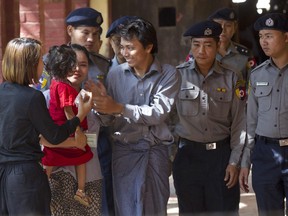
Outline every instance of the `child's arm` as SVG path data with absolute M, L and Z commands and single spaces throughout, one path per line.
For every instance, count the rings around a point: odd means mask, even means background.
M 65 117 L 66 115 L 67 120 L 72 119 L 75 115 L 73 111 L 72 106 L 65 106 L 64 109 Z M 81 131 L 82 132 L 79 127 L 79 125 L 76 130 L 77 131 Z
M 80 128 L 79 125 L 76 130 L 75 137 L 75 139 L 74 139 L 76 143 L 79 143 L 79 145 L 83 146 L 84 141 L 86 145 L 87 141 L 85 134 Z M 72 109 L 72 106 L 65 106 L 64 109 L 65 114 L 67 119 L 70 119 L 74 117 L 75 115 Z M 85 139 L 83 139 L 83 136 L 85 136 Z
M 73 119 L 71 118 L 75 117 L 75 115 L 72 109 L 72 106 L 65 106 L 64 109 L 65 115 L 67 119 L 68 120 Z

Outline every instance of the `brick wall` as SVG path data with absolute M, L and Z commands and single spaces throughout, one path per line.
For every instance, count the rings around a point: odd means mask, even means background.
M 44 19 L 43 31 L 45 32 L 44 34 L 44 38 L 43 40 L 46 51 L 47 52 L 51 46 L 56 45 L 60 45 L 68 42 L 68 35 L 67 35 L 65 19 L 68 14 L 73 10 L 76 8 L 83 7 L 88 7 L 89 5 L 89 0 L 54 0 L 46 0 L 43 5 Z
M 44 52 L 47 52 L 50 46 L 63 44 L 68 42 L 68 37 L 66 30 L 65 18 L 72 9 L 89 6 L 89 0 L 16 0 L 2 1 L 0 0 L 0 83 L 2 82 L 1 63 L 5 47 L 8 41 L 16 37 L 32 37 L 42 41 L 44 48 Z
M 9 1 L 1 1 L 0 4 L 0 36 L 1 34 L 0 41 L 0 60 L 2 60 L 2 56 L 5 48 L 8 41 L 14 38 L 19 36 L 19 2 L 16 0 L 11 0 Z M 1 66 L 1 62 L 0 65 L 0 82 L 2 82 Z
M 56 2 L 58 3 L 52 2 L 47 2 L 44 4 L 45 12 L 44 20 L 45 24 L 45 35 L 44 33 L 45 41 L 44 39 L 46 51 L 52 46 L 55 45 L 59 45 L 65 43 L 66 41 L 67 36 L 65 22 L 66 13 L 65 6 L 65 2 L 63 1 L 61 2 Z
M 88 6 L 89 0 L 20 0 L 19 2 L 20 6 L 19 10 L 20 20 L 20 36 L 27 37 L 32 37 L 41 40 L 44 47 L 46 53 L 51 45 L 59 45 L 67 42 L 68 38 L 67 37 L 66 29 L 65 18 L 70 11 L 76 8 Z
M 40 17 L 39 4 L 38 0 L 20 0 L 19 3 L 19 17 L 20 33 L 20 37 L 31 37 L 36 39 L 41 40 L 40 29 Z

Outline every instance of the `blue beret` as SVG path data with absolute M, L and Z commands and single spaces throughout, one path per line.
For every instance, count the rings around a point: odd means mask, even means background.
M 288 20 L 287 15 L 280 13 L 269 13 L 265 15 L 264 15 L 257 19 L 255 23 L 254 24 L 254 29 L 257 31 L 264 29 L 270 29 L 277 30 L 285 32 L 288 32 Z
M 78 26 L 83 25 L 87 26 L 100 27 L 100 26 L 103 22 L 103 19 L 101 13 L 92 8 L 86 7 L 84 8 L 79 8 L 69 13 L 69 14 L 66 18 L 66 23 L 67 25 Z
M 205 37 L 219 37 L 222 31 L 222 28 L 220 24 L 210 20 L 206 20 L 195 24 L 188 29 L 183 35 L 183 36 L 200 37 L 198 38 Z
M 120 27 L 125 25 L 130 21 L 134 20 L 138 18 L 137 16 L 123 16 L 117 19 L 113 22 L 112 23 L 109 28 L 106 35 L 106 38 L 110 37 L 112 33 L 113 34 L 116 33 L 117 29 Z
M 217 19 L 221 19 L 231 21 L 237 21 L 238 18 L 235 10 L 231 8 L 224 8 L 220 9 L 216 11 L 207 18 L 210 20 Z

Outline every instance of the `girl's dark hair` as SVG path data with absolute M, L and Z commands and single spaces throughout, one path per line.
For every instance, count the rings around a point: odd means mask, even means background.
M 69 73 L 73 71 L 77 63 L 76 53 L 75 52 L 71 47 L 64 44 L 60 46 L 52 46 L 49 50 L 49 52 L 45 58 L 45 64 L 44 66 L 46 71 L 54 78 L 58 80 L 66 80 L 67 77 Z
M 85 53 L 86 56 L 89 62 L 90 62 L 89 56 L 89 52 L 88 51 L 85 47 L 78 44 L 70 44 L 70 47 L 75 51 L 83 51 L 81 52 Z
M 136 37 L 143 46 L 145 48 L 152 43 L 153 47 L 150 54 L 154 54 L 158 52 L 158 46 L 156 30 L 150 22 L 141 18 L 139 18 L 135 20 L 132 20 L 125 26 L 121 29 L 119 33 L 125 40 L 130 40 L 134 38 L 132 37 Z

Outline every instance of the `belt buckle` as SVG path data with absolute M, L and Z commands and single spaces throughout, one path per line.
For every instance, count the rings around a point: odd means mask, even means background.
M 216 143 L 215 142 L 213 143 L 204 144 L 206 145 L 206 150 L 212 150 L 216 149 Z M 288 145 L 288 144 L 287 143 L 287 145 Z
M 279 140 L 279 145 L 282 146 L 288 146 L 288 139 L 282 139 L 284 140 Z

